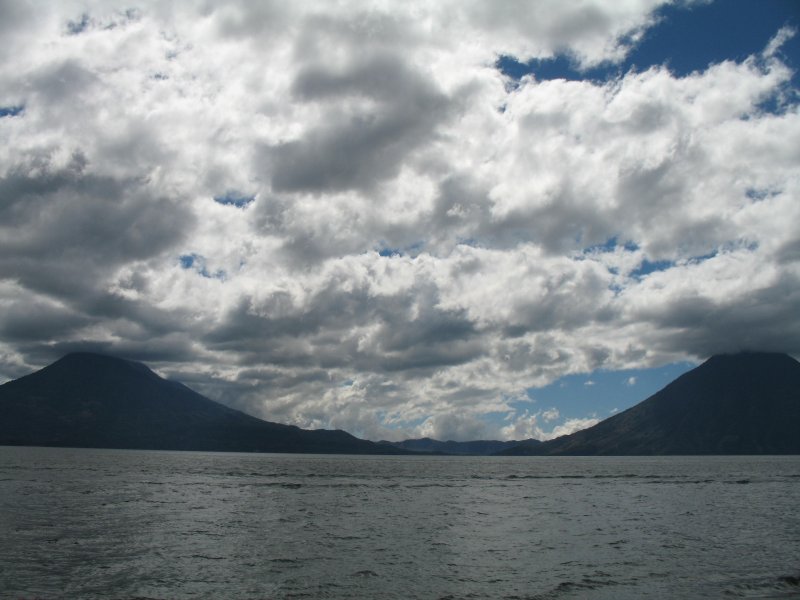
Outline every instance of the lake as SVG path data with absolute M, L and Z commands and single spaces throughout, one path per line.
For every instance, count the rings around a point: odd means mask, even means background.
M 800 457 L 433 457 L 281 455 L 0 447 L 0 598 L 499 598 L 518 599 L 721 598 L 800 598 Z

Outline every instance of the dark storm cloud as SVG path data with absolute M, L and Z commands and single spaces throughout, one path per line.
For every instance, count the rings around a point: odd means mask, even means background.
M 91 166 L 82 152 L 76 151 L 65 161 L 56 158 L 58 149 L 36 151 L 18 158 L 17 165 L 0 178 L 0 277 L 16 283 L 9 295 L 10 304 L 0 319 L 0 330 L 4 339 L 19 341 L 18 351 L 33 365 L 51 361 L 68 351 L 83 350 L 105 351 L 146 359 L 186 356 L 189 345 L 164 338 L 181 330 L 183 316 L 179 310 L 165 311 L 149 303 L 128 299 L 108 290 L 110 279 L 120 267 L 127 266 L 131 272 L 117 283 L 129 293 L 146 292 L 147 280 L 129 266 L 157 257 L 182 240 L 195 218 L 177 203 L 153 193 L 142 180 L 130 178 L 115 178 L 89 174 Z M 117 339 L 114 343 L 85 340 L 86 327 L 117 328 Z
M 597 274 L 590 272 L 572 272 L 549 277 L 541 297 L 527 300 L 518 300 L 515 304 L 513 313 L 506 327 L 519 334 L 519 329 L 529 332 L 540 332 L 554 330 L 571 331 L 594 322 L 609 322 L 617 311 L 612 306 L 613 295 L 608 288 L 608 281 Z
M 443 366 L 462 364 L 480 355 L 485 343 L 474 324 L 463 312 L 435 308 L 437 290 L 425 282 L 392 296 L 373 296 L 366 287 L 349 288 L 346 281 L 333 281 L 321 287 L 303 303 L 287 293 L 276 293 L 262 300 L 245 299 L 225 315 L 225 319 L 202 339 L 213 350 L 234 350 L 245 355 L 244 365 L 250 361 L 294 367 L 351 368 L 374 372 L 390 372 L 425 369 L 429 372 Z M 365 326 L 369 328 L 368 340 L 363 338 Z
M 80 304 L 88 313 L 99 319 L 118 321 L 121 332 L 125 337 L 135 343 L 140 343 L 165 338 L 172 334 L 189 335 L 194 331 L 188 323 L 192 323 L 192 315 L 190 310 L 183 307 L 164 309 L 147 302 L 125 298 L 116 293 L 111 293 L 100 290 L 79 298 Z M 122 323 L 128 323 L 123 328 Z
M 780 247 L 777 253 L 777 258 L 779 262 L 784 264 L 800 262 L 800 239 L 792 240 L 785 243 Z
M 678 297 L 650 317 L 660 333 L 660 339 L 655 343 L 661 348 L 674 352 L 686 352 L 696 357 L 702 358 L 721 353 L 730 353 L 742 351 L 770 351 L 800 355 L 800 323 L 796 318 L 800 311 L 800 279 L 795 274 L 785 273 L 770 286 L 749 291 L 735 298 L 725 298 L 714 301 L 698 297 Z
M 473 323 L 461 312 L 436 310 L 431 304 L 426 304 L 424 313 L 418 315 L 404 327 L 393 327 L 393 322 L 380 334 L 381 346 L 387 352 L 403 351 L 421 346 L 429 347 L 440 344 L 452 344 L 472 338 L 478 333 Z
M 193 356 L 191 341 L 185 338 L 171 338 L 158 340 L 119 340 L 111 341 L 92 339 L 78 339 L 66 341 L 43 342 L 45 341 L 23 343 L 19 345 L 20 352 L 31 364 L 48 364 L 72 352 L 89 352 L 105 354 L 131 360 L 142 361 L 155 368 L 160 363 L 170 364 L 182 361 Z
M 36 99 L 35 109 L 44 113 L 50 118 L 67 118 L 70 110 L 81 110 L 78 104 L 84 97 L 90 105 L 91 94 L 100 81 L 97 75 L 78 61 L 74 59 L 67 59 L 42 66 L 33 73 L 27 83 L 27 92 Z
M 389 352 L 366 364 L 374 364 L 373 370 L 377 372 L 389 373 L 398 372 L 403 373 L 408 378 L 416 378 L 429 377 L 438 370 L 447 367 L 463 365 L 477 359 L 485 354 L 486 349 L 485 342 L 479 339 L 447 343 L 436 341 L 435 343 L 407 349 L 399 352 Z
M 45 295 L 38 294 L 30 288 L 20 287 L 7 295 L 7 309 L 0 317 L 0 339 L 14 341 L 20 354 L 31 364 L 47 364 L 70 352 L 83 351 L 106 353 L 141 361 L 158 363 L 181 362 L 192 358 L 197 350 L 193 346 L 196 326 L 190 312 L 181 308 L 165 310 L 144 302 L 129 299 L 104 291 L 99 281 L 92 280 L 56 290 L 57 285 L 44 289 Z M 65 274 L 54 269 L 52 276 L 56 281 Z M 97 332 L 114 331 L 114 336 L 110 339 Z
M 266 149 L 265 161 L 272 170 L 272 189 L 277 192 L 330 192 L 348 190 L 369 191 L 377 184 L 397 174 L 409 153 L 434 136 L 437 125 L 448 116 L 448 100 L 423 73 L 411 69 L 397 56 L 379 54 L 357 59 L 340 72 L 322 64 L 310 65 L 301 70 L 292 87 L 294 97 L 301 102 L 324 102 L 332 107 L 323 110 L 321 121 L 299 139 Z
M 290 393 L 298 388 L 322 390 L 331 384 L 330 376 L 326 370 L 305 369 L 289 371 L 277 368 L 251 368 L 242 369 L 234 380 L 215 376 L 206 371 L 194 371 L 185 365 L 178 369 L 173 368 L 168 362 L 165 367 L 159 370 L 167 377 L 180 382 L 199 392 L 236 409 L 277 420 L 277 410 L 270 415 L 264 415 L 263 397 L 267 395 L 273 396 Z M 289 407 L 284 406 L 282 415 L 285 419 L 289 414 Z
M 462 310 L 443 310 L 436 307 L 438 294 L 435 290 L 421 288 L 412 296 L 419 304 L 413 316 L 398 310 L 402 305 L 411 300 L 410 296 L 395 299 L 396 309 L 381 311 L 381 324 L 375 333 L 375 343 L 363 363 L 365 367 L 372 365 L 372 369 L 385 372 L 408 371 L 421 371 L 429 373 L 443 367 L 463 364 L 477 358 L 486 352 L 486 340 L 473 321 Z M 408 373 L 409 376 L 418 377 L 422 373 Z
M 425 224 L 425 237 L 432 244 L 441 243 L 445 248 L 457 241 L 495 248 L 511 249 L 522 243 L 535 243 L 553 255 L 562 254 L 606 241 L 616 230 L 614 216 L 598 211 L 588 210 L 581 198 L 581 192 L 571 186 L 569 180 L 565 178 L 559 191 L 543 203 L 514 208 L 506 212 L 499 212 L 487 189 L 467 173 L 447 176 L 439 184 L 437 197 L 430 218 Z M 419 229 L 413 233 L 420 235 Z
M 485 234 L 480 224 L 492 223 L 492 205 L 487 191 L 465 174 L 454 174 L 445 178 L 439 183 L 437 195 L 430 219 L 426 222 L 429 229 L 426 233 L 427 239 L 445 241 L 452 238 L 465 240 L 476 239 L 484 242 Z
M 509 213 L 493 227 L 493 231 L 495 243 L 507 246 L 524 241 L 533 241 L 552 254 L 562 254 L 603 242 L 613 235 L 614 230 L 607 215 L 587 211 L 587 207 L 578 202 L 567 184 L 565 189 L 544 205 L 531 209 L 514 210 Z
M 93 286 L 100 275 L 132 260 L 141 260 L 159 254 L 179 241 L 193 220 L 192 215 L 168 199 L 152 196 L 140 182 L 84 175 L 80 154 L 72 162 L 79 165 L 66 168 L 51 168 L 49 156 L 37 156 L 0 179 L 0 273 L 34 289 L 49 291 L 64 289 L 78 290 Z
M 315 334 L 323 328 L 332 330 L 347 329 L 368 319 L 368 303 L 365 290 L 343 293 L 330 286 L 315 293 L 307 305 L 302 305 L 288 292 L 273 292 L 266 298 L 256 302 L 251 298 L 242 298 L 235 307 L 228 312 L 223 323 L 207 336 L 209 342 L 223 345 L 251 340 L 258 342 L 265 339 L 284 337 L 296 338 Z
M 16 298 L 4 306 L 0 320 L 0 338 L 17 343 L 28 343 L 35 340 L 64 338 L 90 323 L 92 319 L 69 308 L 43 299 L 28 299 Z

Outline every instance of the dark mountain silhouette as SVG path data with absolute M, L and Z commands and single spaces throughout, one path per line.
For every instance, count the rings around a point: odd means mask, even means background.
M 42 370 L 0 386 L 0 445 L 14 445 L 259 452 L 348 453 L 393 454 L 403 450 L 359 439 L 343 431 L 321 430 L 303 430 L 298 427 L 267 422 L 214 402 L 179 383 L 163 379 L 143 364 L 96 354 L 77 353 L 68 355 Z
M 761 353 L 742 353 L 733 355 L 717 355 L 680 377 L 641 403 L 590 428 L 537 445 L 522 444 L 500 453 L 512 455 L 621 455 L 702 454 L 800 454 L 800 363 L 785 354 Z
M 436 453 L 454 455 L 491 455 L 516 446 L 522 443 L 533 445 L 542 444 L 538 441 L 533 439 L 521 441 L 482 440 L 459 442 L 450 440 L 446 441 L 441 441 L 429 438 L 422 438 L 418 439 L 410 439 L 398 442 L 381 441 L 380 443 L 415 452 Z

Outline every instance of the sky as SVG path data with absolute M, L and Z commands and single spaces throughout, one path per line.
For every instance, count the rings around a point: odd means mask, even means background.
M 749 350 L 800 354 L 800 4 L 791 0 L 503 2 L 147 2 L 0 2 L 0 382 L 25 375 L 73 351 L 93 351 L 138 360 L 208 396 L 265 419 L 312 428 L 339 428 L 368 439 L 547 439 L 591 425 L 635 404 L 713 354 Z

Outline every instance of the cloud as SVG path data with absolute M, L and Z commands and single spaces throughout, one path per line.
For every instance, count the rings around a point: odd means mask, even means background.
M 57 297 L 83 295 L 105 277 L 113 273 L 116 267 L 157 256 L 181 239 L 195 217 L 173 199 L 159 196 L 159 192 L 136 180 L 93 175 L 86 172 L 88 161 L 81 151 L 77 150 L 62 158 L 47 152 L 22 158 L 0 180 L 0 194 L 5 200 L 0 207 L 0 276 L 19 282 L 29 289 L 53 294 Z
M 543 421 L 548 422 L 554 421 L 560 417 L 560 414 L 557 408 L 553 407 L 542 412 L 541 415 Z
M 427 437 L 444 441 L 455 440 L 473 440 L 490 439 L 494 437 L 488 432 L 489 428 L 485 422 L 475 417 L 456 414 L 445 416 L 438 416 L 427 419 L 417 430 L 421 437 Z
M 762 54 L 766 58 L 773 58 L 783 45 L 797 34 L 797 30 L 795 28 L 788 26 L 782 27 L 768 43 Z
M 657 2 L 595 3 L 448 3 L 381 6 L 231 2 L 217 8 L 204 3 L 141 3 L 133 13 L 99 3 L 51 3 L 34 12 L 25 5 L 3 5 L 1 19 L 0 122 L 0 323 L 0 377 L 17 376 L 75 349 L 93 349 L 137 358 L 223 402 L 265 418 L 311 427 L 339 427 L 374 439 L 429 434 L 438 437 L 551 437 L 594 422 L 593 416 L 563 421 L 551 409 L 526 413 L 527 390 L 571 373 L 646 367 L 738 349 L 800 352 L 798 258 L 800 118 L 787 89 L 793 77 L 779 50 L 792 32 L 781 28 L 760 55 L 723 62 L 682 77 L 659 65 L 621 73 L 607 81 L 510 80 L 494 66 L 502 54 L 519 60 L 567 54 L 579 68 L 619 61 L 656 20 Z
M 556 427 L 543 439 L 554 439 L 563 436 L 568 435 L 595 425 L 601 420 L 597 418 L 576 418 L 566 420 L 563 424 Z
M 362 48 L 352 49 L 359 54 L 343 67 L 330 66 L 323 63 L 304 66 L 292 84 L 291 92 L 296 102 L 317 103 L 320 114 L 317 123 L 298 139 L 285 142 L 265 150 L 265 162 L 270 164 L 272 190 L 276 192 L 334 192 L 348 190 L 373 191 L 377 184 L 396 175 L 411 152 L 435 135 L 438 123 L 447 117 L 449 101 L 423 73 L 406 65 L 399 55 L 384 53 L 364 56 Z
M 487 37 L 491 36 L 505 54 L 512 54 L 525 59 L 547 57 L 566 51 L 572 54 L 581 66 L 592 66 L 604 61 L 618 60 L 624 55 L 628 47 L 623 39 L 631 42 L 639 36 L 644 27 L 652 22 L 651 12 L 660 3 L 647 1 L 616 4 L 612 7 L 601 3 L 588 2 L 565 6 L 557 2 L 547 1 L 531 7 L 522 2 L 507 2 L 500 6 L 491 6 L 478 2 L 465 4 L 464 12 L 472 25 Z
M 554 439 L 593 426 L 601 420 L 595 417 L 565 419 L 561 424 L 551 424 L 549 431 L 545 429 L 539 424 L 540 419 L 546 423 L 551 423 L 560 417 L 557 409 L 550 409 L 531 414 L 527 411 L 513 416 L 510 424 L 500 429 L 500 436 L 504 439 L 522 440 L 531 438 L 543 441 Z

